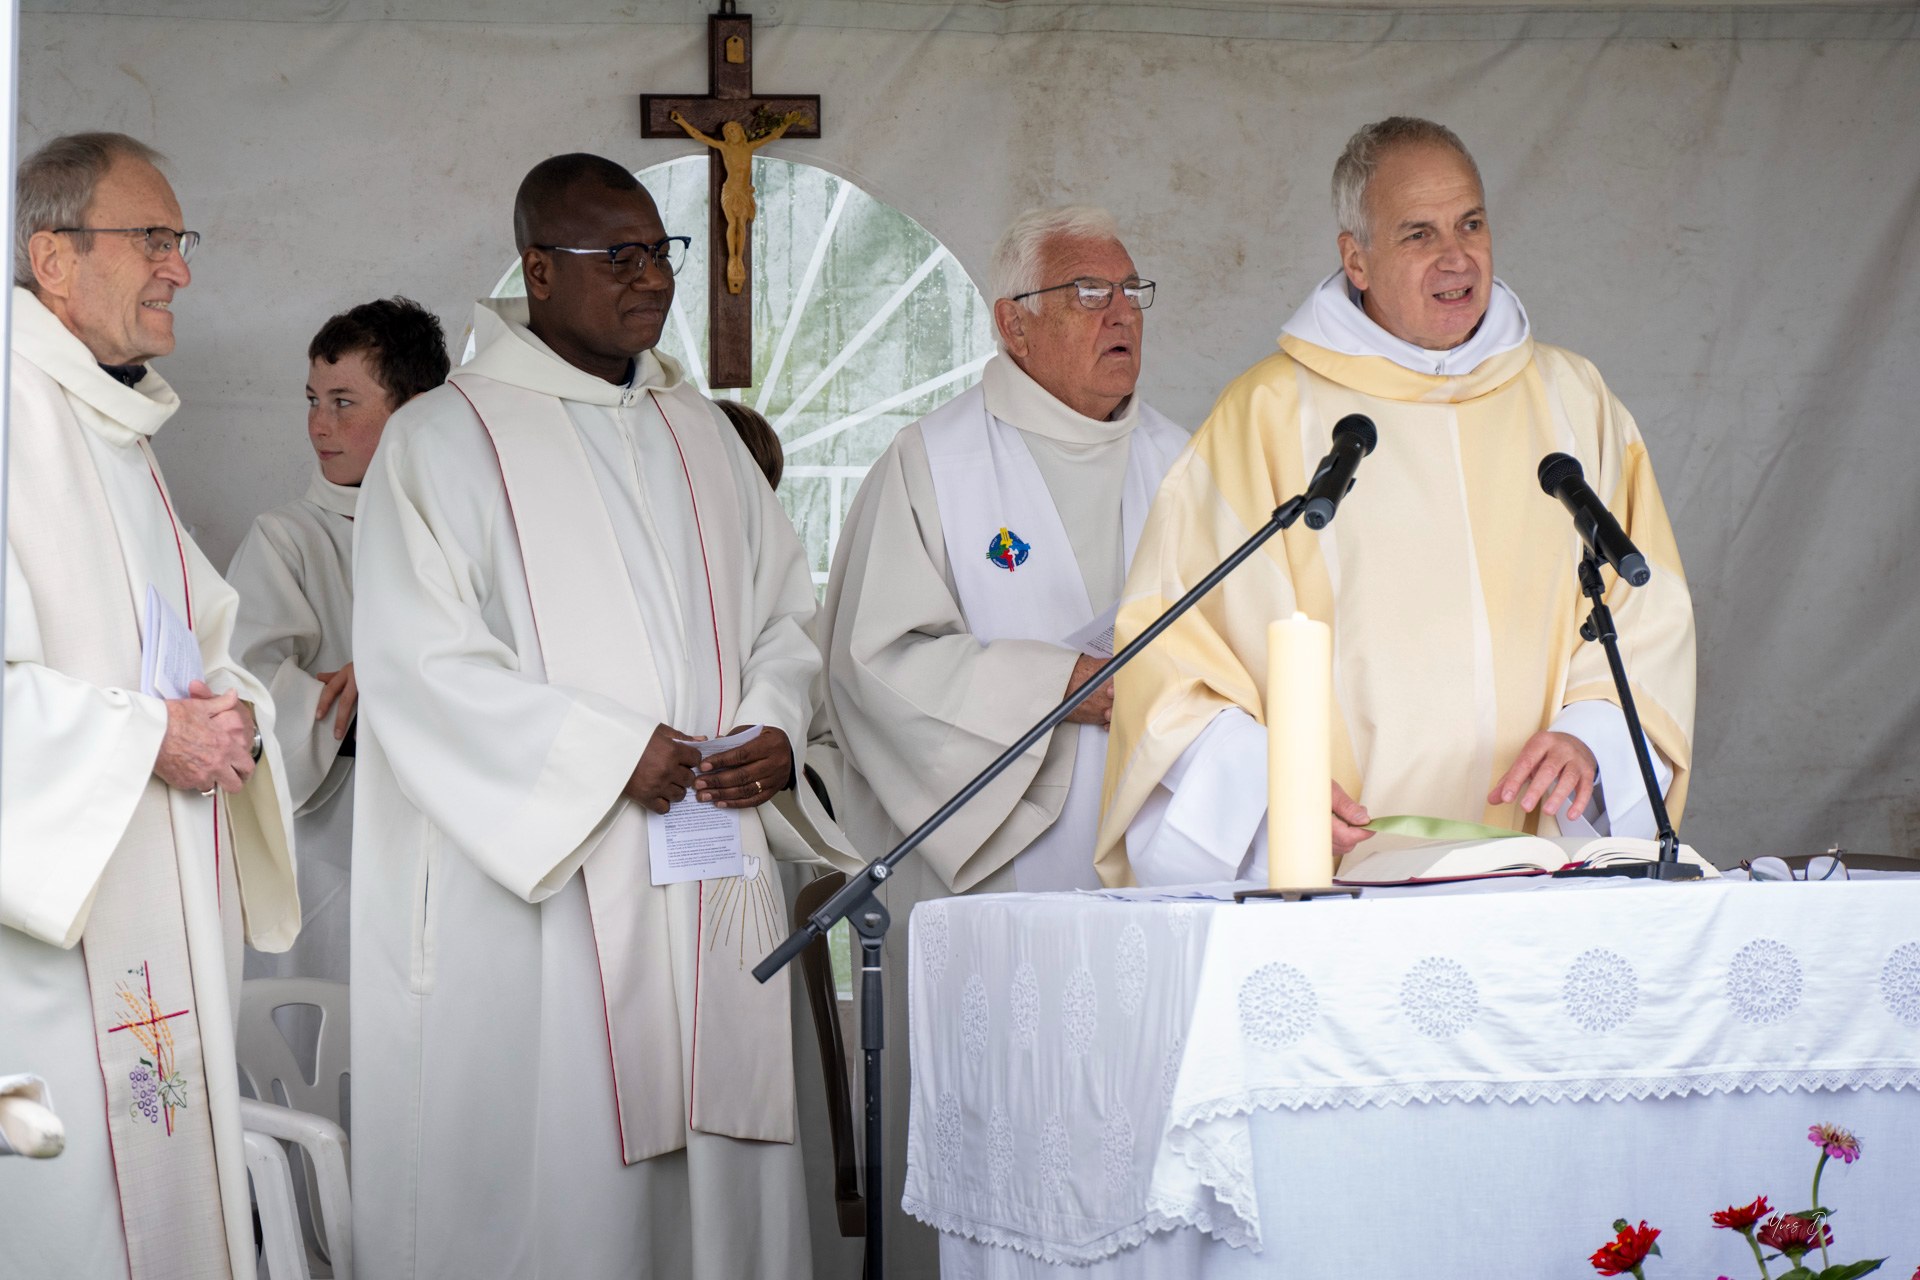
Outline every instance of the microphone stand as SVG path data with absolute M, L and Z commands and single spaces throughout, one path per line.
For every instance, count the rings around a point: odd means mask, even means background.
M 884 1261 L 882 1245 L 882 1054 L 884 1039 L 882 953 L 890 916 L 884 904 L 872 897 L 903 859 L 1069 715 L 1145 647 L 1278 532 L 1294 524 L 1306 502 L 1302 494 L 1277 506 L 1268 522 L 1037 723 L 911 833 L 853 877 L 751 971 L 764 984 L 816 940 L 825 938 L 832 926 L 845 917 L 859 935 L 862 952 L 860 993 L 861 1039 L 865 1070 L 865 1280 L 882 1280 Z
M 1658 852 L 1657 860 L 1568 868 L 1553 873 L 1558 877 L 1610 875 L 1678 881 L 1702 879 L 1704 874 L 1698 867 L 1678 861 L 1679 842 L 1658 784 L 1619 648 L 1617 632 L 1610 609 L 1604 601 L 1604 587 L 1597 558 L 1590 549 L 1584 553 L 1577 569 L 1582 593 L 1593 603 L 1588 619 L 1581 625 L 1581 636 L 1588 641 L 1598 640 L 1605 652 L 1635 752 L 1635 756 L 1657 826 Z

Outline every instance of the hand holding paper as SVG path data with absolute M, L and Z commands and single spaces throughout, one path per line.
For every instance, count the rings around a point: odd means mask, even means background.
M 672 744 L 693 753 L 698 764 L 700 794 L 685 790 L 667 810 L 651 813 L 647 819 L 651 882 L 658 885 L 743 874 L 745 866 L 740 833 L 740 814 L 730 811 L 761 802 L 750 797 L 770 798 L 779 786 L 725 785 L 718 792 L 729 795 L 743 790 L 749 798 L 724 804 L 709 802 L 707 786 L 712 778 L 745 777 L 755 779 L 766 775 L 770 760 L 784 761 L 781 784 L 791 775 L 791 756 L 783 733 L 766 733 L 757 724 L 715 740 L 696 739 Z
M 747 725 L 732 730 L 727 737 L 708 744 L 698 771 L 697 798 L 723 808 L 751 808 L 771 799 L 791 782 L 794 775 L 791 747 L 784 733 Z
M 252 723 L 242 708 L 236 691 L 215 694 L 204 682 L 196 679 L 188 686 L 187 697 L 167 700 L 168 726 L 153 767 L 154 774 L 169 785 L 183 790 L 206 791 L 216 787 L 233 794 L 243 788 L 255 767 L 252 757 Z
M 672 804 L 681 800 L 694 783 L 694 768 L 702 760 L 698 744 L 705 740 L 693 735 L 685 734 L 665 724 L 657 726 L 633 771 L 624 793 L 654 814 L 666 814 Z

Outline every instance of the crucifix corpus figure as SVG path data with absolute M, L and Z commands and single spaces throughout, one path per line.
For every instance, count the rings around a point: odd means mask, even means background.
M 758 148 L 783 136 L 792 127 L 809 123 L 804 112 L 790 112 L 771 128 L 750 131 L 735 119 L 723 122 L 720 138 L 714 138 L 688 121 L 677 109 L 670 112 L 669 119 L 696 140 L 716 151 L 726 169 L 721 191 L 721 210 L 724 217 L 727 254 L 726 281 L 728 293 L 740 294 L 748 281 L 744 255 L 751 225 L 757 211 L 751 174 L 751 157 Z M 754 115 L 756 126 L 765 114 L 764 110 Z
M 757 211 L 752 176 L 752 153 L 777 138 L 819 138 L 822 117 L 818 95 L 756 96 L 752 81 L 752 19 L 725 2 L 709 19 L 709 92 L 703 96 L 647 94 L 641 96 L 643 138 L 694 138 L 709 149 L 710 173 L 708 386 L 715 388 L 744 387 L 752 384 L 752 224 Z

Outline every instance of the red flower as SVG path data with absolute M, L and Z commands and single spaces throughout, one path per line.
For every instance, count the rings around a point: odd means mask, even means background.
M 1746 1206 L 1731 1206 L 1725 1210 L 1713 1213 L 1711 1219 L 1714 1226 L 1744 1232 L 1773 1211 L 1766 1198 L 1763 1194 Z
M 1789 1215 L 1779 1215 L 1768 1220 L 1758 1230 L 1758 1240 L 1762 1246 L 1774 1249 L 1797 1261 L 1801 1255 L 1817 1247 L 1829 1246 L 1834 1242 L 1831 1230 L 1825 1224 Z
M 1661 1230 L 1650 1228 L 1643 1219 L 1637 1228 L 1623 1225 L 1614 1240 L 1602 1246 L 1591 1256 L 1590 1262 L 1601 1276 L 1617 1276 L 1637 1269 L 1649 1255 Z

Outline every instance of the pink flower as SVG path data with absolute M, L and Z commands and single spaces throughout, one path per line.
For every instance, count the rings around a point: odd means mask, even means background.
M 1823 1148 L 1825 1156 L 1841 1159 L 1843 1163 L 1850 1164 L 1861 1155 L 1861 1144 L 1859 1139 L 1848 1130 L 1827 1124 L 1814 1124 L 1808 1131 L 1808 1140 Z
M 1726 1209 L 1712 1214 L 1711 1219 L 1714 1226 L 1743 1232 L 1752 1227 L 1773 1211 L 1766 1198 L 1763 1194 L 1746 1206 L 1730 1206 Z

